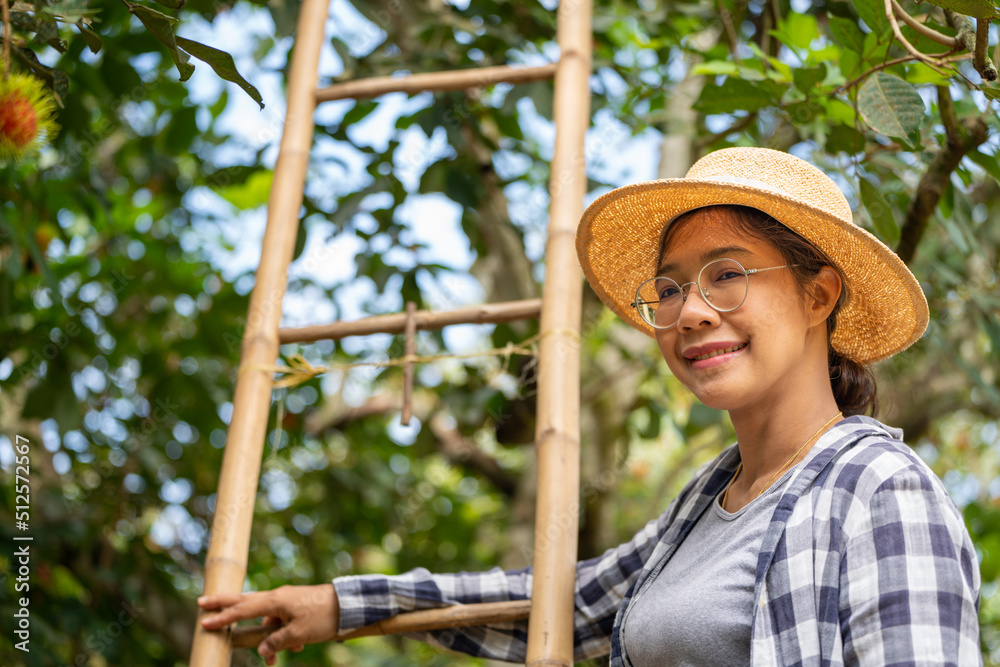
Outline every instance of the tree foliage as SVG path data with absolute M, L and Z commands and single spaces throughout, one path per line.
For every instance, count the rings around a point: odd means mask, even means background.
M 3 664 L 178 664 L 188 653 L 247 306 L 283 108 L 280 87 L 263 85 L 286 69 L 297 2 L 101 2 L 13 3 L 14 69 L 39 75 L 58 98 L 61 132 L 37 160 L 0 166 L 0 419 L 10 442 L 17 433 L 31 440 L 32 652 L 26 655 L 0 643 Z M 1000 456 L 1000 300 L 997 282 L 1000 235 L 997 88 L 969 17 L 993 18 L 986 0 L 901 5 L 890 21 L 881 2 L 601 2 L 594 10 L 593 122 L 586 151 L 592 196 L 629 181 L 682 173 L 700 154 L 729 145 L 762 145 L 792 151 L 815 162 L 841 183 L 859 222 L 900 252 L 922 283 L 931 307 L 932 325 L 915 348 L 880 366 L 886 421 L 903 427 L 912 446 L 935 467 L 963 509 L 981 557 L 983 648 L 987 664 L 1000 663 Z M 350 573 L 522 567 L 531 559 L 533 366 L 530 358 L 493 357 L 425 365 L 418 373 L 414 427 L 399 428 L 400 371 L 393 369 L 333 373 L 275 393 L 249 557 L 248 587 L 315 582 Z M 284 321 L 297 324 L 402 310 L 405 300 L 436 309 L 540 295 L 552 138 L 551 82 L 330 104 L 320 110 Z M 723 415 L 699 405 L 668 373 L 650 342 L 616 321 L 588 290 L 584 310 L 582 557 L 627 539 L 671 499 L 694 468 L 725 446 L 733 434 Z M 504 64 L 537 64 L 557 58 L 553 6 L 473 0 L 452 3 L 380 1 L 339 6 L 322 75 L 333 80 Z M 474 664 L 400 638 L 307 648 L 287 664 L 396 664 L 401 653 L 417 664 Z M 419 353 L 441 353 L 501 347 L 536 333 L 533 323 L 420 334 Z M 381 336 L 282 348 L 324 365 L 401 356 L 400 340 Z M 13 544 L 13 466 L 1 439 L 0 540 Z M 14 612 L 10 578 L 0 590 L 0 614 Z M 212 66 L 213 77 L 190 76 L 191 56 Z M 444 254 L 436 243 L 450 233 L 459 240 Z M 259 89 L 267 110 L 245 103 Z M 254 655 L 240 650 L 237 664 L 254 664 Z

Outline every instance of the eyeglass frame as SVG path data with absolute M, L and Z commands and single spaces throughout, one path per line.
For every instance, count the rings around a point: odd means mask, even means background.
M 680 285 L 673 279 L 667 276 L 657 276 L 643 281 L 636 290 L 635 301 L 629 304 L 633 308 L 638 311 L 641 320 L 656 330 L 663 331 L 671 329 L 679 323 L 683 308 L 690 294 L 690 290 L 684 291 L 687 286 L 694 285 L 698 286 L 698 292 L 704 302 L 715 311 L 722 313 L 733 312 L 741 307 L 749 294 L 749 276 L 755 274 L 773 270 L 797 267 L 801 265 L 786 265 L 746 270 L 741 263 L 734 259 L 724 257 L 709 261 L 699 270 L 697 279 Z M 741 269 L 746 281 L 746 289 L 743 298 L 739 304 L 729 309 L 722 309 L 711 303 L 700 284 L 700 279 L 705 269 L 712 264 L 729 260 Z M 640 303 L 651 303 L 640 298 L 640 292 L 647 283 L 665 278 L 678 286 L 682 298 L 681 307 L 676 321 L 671 325 L 664 327 L 660 327 L 648 321 L 644 316 L 640 307 Z

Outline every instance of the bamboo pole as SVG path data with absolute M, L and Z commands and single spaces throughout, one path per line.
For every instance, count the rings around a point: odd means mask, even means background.
M 557 37 L 561 53 L 555 80 L 554 111 L 556 138 L 550 181 L 550 217 L 546 251 L 546 273 L 541 314 L 536 436 L 538 475 L 532 601 L 526 664 L 530 667 L 572 666 L 575 571 L 578 536 L 579 492 L 580 330 L 582 291 L 582 277 L 575 251 L 575 232 L 582 213 L 586 184 L 584 141 L 590 115 L 590 81 L 592 50 L 591 0 L 559 3 Z
M 317 90 L 315 94 L 318 103 L 336 100 L 370 98 L 393 92 L 402 92 L 413 94 L 428 91 L 446 91 L 488 86 L 498 83 L 521 83 L 551 79 L 557 70 L 554 64 L 532 67 L 520 67 L 500 66 L 451 71 L 415 74 L 404 76 L 377 77 L 335 84 Z
M 282 301 L 287 283 L 287 268 L 292 258 L 314 126 L 315 96 L 319 57 L 330 0 L 304 0 L 301 6 L 291 67 L 286 117 L 268 207 L 268 218 L 256 283 L 251 297 L 246 328 L 241 345 L 241 370 L 246 367 L 255 369 L 239 373 L 235 390 L 234 409 L 224 455 L 205 573 L 205 594 L 236 593 L 242 590 L 245 578 L 251 526 L 272 389 L 272 373 L 255 367 L 274 363 L 279 351 L 278 332 Z M 229 633 L 204 631 L 200 622 L 206 612 L 199 610 L 195 628 L 190 667 L 217 667 L 230 664 L 231 656 Z
M 529 618 L 532 600 L 511 601 L 450 606 L 444 608 L 403 613 L 380 622 L 336 636 L 335 641 L 341 641 L 362 637 L 472 626 L 514 621 Z M 250 626 L 232 629 L 232 643 L 233 647 L 254 648 L 267 636 L 279 628 L 275 626 Z
M 447 311 L 417 311 L 414 315 L 416 330 L 433 330 L 456 324 L 469 324 L 498 323 L 537 318 L 542 309 L 542 299 L 528 299 L 519 301 L 503 302 L 465 307 Z M 297 342 L 308 342 L 327 339 L 338 340 L 349 336 L 366 335 L 377 333 L 404 333 L 407 319 L 406 313 L 381 315 L 350 322 L 336 322 L 330 324 L 279 330 L 279 340 L 281 344 Z

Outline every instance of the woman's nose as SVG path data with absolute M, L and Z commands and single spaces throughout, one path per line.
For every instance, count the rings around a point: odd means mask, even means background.
M 710 325 L 718 323 L 720 314 L 708 304 L 704 296 L 696 284 L 691 285 L 686 297 L 683 301 L 677 324 L 677 328 L 689 330 L 704 324 Z

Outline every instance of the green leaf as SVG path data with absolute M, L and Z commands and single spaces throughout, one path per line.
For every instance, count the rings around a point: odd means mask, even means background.
M 500 109 L 491 109 L 491 114 L 499 130 L 506 136 L 520 141 L 524 139 L 523 133 L 516 114 L 506 114 Z
M 714 60 L 695 64 L 691 70 L 692 74 L 709 76 L 722 75 L 731 76 L 749 81 L 759 81 L 767 79 L 762 66 L 759 62 L 749 61 L 739 64 L 733 62 L 720 60 Z
M 826 113 L 828 120 L 852 127 L 852 128 L 857 124 L 858 116 L 853 106 L 838 98 L 826 98 Z
M 694 105 L 695 110 L 705 114 L 732 113 L 738 111 L 752 112 L 770 106 L 777 105 L 786 87 L 772 81 L 751 82 L 740 79 L 729 77 L 720 85 L 706 85 Z
M 85 42 L 92 53 L 98 53 L 102 47 L 103 44 L 100 36 L 81 21 L 77 21 L 76 25 L 80 32 Z
M 996 18 L 998 15 L 997 9 L 991 1 L 987 0 L 927 0 L 928 3 L 942 8 L 951 10 L 964 15 L 979 18 Z
M 11 11 L 10 14 L 11 24 L 27 32 L 36 32 L 38 29 L 38 23 L 32 15 L 26 12 L 18 11 Z
M 860 56 L 864 50 L 864 35 L 860 29 L 854 21 L 837 16 L 831 15 L 828 17 L 830 30 L 833 37 L 836 42 L 841 48 L 848 49 L 856 53 Z
M 263 109 L 265 105 L 258 90 L 241 76 L 236 69 L 234 60 L 228 53 L 200 43 L 177 36 L 176 41 L 178 45 L 193 56 L 210 65 L 220 78 L 237 84 Z
M 198 130 L 196 118 L 196 108 L 192 107 L 184 107 L 173 112 L 173 117 L 165 132 L 164 137 L 167 146 L 175 149 L 189 146 L 194 139 L 198 134 Z
M 885 35 L 892 29 L 885 14 L 885 3 L 881 0 L 855 0 L 854 6 L 860 17 L 864 22 L 879 39 Z
M 785 62 L 780 59 L 771 56 L 763 52 L 756 43 L 751 41 L 746 43 L 755 57 L 768 64 L 772 69 L 766 70 L 766 77 L 771 80 L 781 82 L 789 82 L 792 78 L 792 71 L 790 66 Z M 750 78 L 742 75 L 743 68 L 741 68 L 741 78 L 751 80 Z
M 173 24 L 177 23 L 177 19 L 142 5 L 127 4 L 129 11 L 139 19 L 153 35 L 167 47 L 180 74 L 180 81 L 186 81 L 193 73 L 195 68 L 189 61 L 188 55 L 183 51 L 179 49 L 173 30 Z
M 66 49 L 65 45 L 59 38 L 58 28 L 55 20 L 39 22 L 36 34 L 36 39 L 40 42 L 51 46 L 61 53 L 65 53 Z
M 814 92 L 814 88 L 826 78 L 827 70 L 825 64 L 821 64 L 817 67 L 813 68 L 805 68 L 795 69 L 793 73 L 793 79 L 796 87 L 800 90 L 808 95 Z
M 245 182 L 238 184 L 216 189 L 217 194 L 237 208 L 243 210 L 255 208 L 267 203 L 274 176 L 274 172 L 270 170 L 258 170 L 250 175 Z
M 973 150 L 966 155 L 970 160 L 979 166 L 1000 183 L 1000 159 L 995 155 L 987 155 L 977 150 Z
M 695 75 L 735 75 L 739 73 L 739 68 L 736 62 L 719 60 L 704 62 L 695 64 L 691 69 L 691 73 Z
M 911 83 L 917 84 L 947 85 L 951 79 L 947 74 L 943 74 L 921 62 L 907 64 L 905 75 L 906 80 Z
M 780 21 L 778 30 L 772 31 L 773 35 L 786 45 L 803 50 L 808 49 L 813 40 L 818 39 L 820 35 L 817 19 L 814 15 L 798 13 L 792 11 Z
M 88 0 L 58 0 L 58 1 L 44 4 L 37 2 L 35 4 L 37 14 L 59 19 L 64 22 L 72 23 L 92 15 L 96 14 L 99 10 L 87 8 Z
M 842 50 L 838 65 L 844 77 L 850 78 L 858 72 L 861 61 L 861 55 L 854 51 L 849 49 Z
M 863 133 L 859 132 L 853 127 L 841 124 L 835 124 L 830 129 L 825 144 L 825 148 L 828 153 L 832 153 L 843 152 L 849 155 L 853 155 L 864 151 L 866 139 Z
M 214 118 L 218 117 L 225 109 L 228 102 L 228 93 L 226 90 L 222 90 L 218 100 L 208 107 L 209 110 Z
M 935 53 L 941 51 L 941 44 L 934 40 L 918 32 L 909 26 L 904 24 L 900 26 L 903 35 L 917 51 L 921 51 L 927 53 Z M 954 37 L 958 33 L 955 29 L 947 25 L 942 25 L 932 20 L 926 20 L 924 25 L 947 37 Z
M 939 217 L 940 221 L 952 243 L 959 249 L 962 254 L 967 255 L 971 254 L 971 248 L 961 228 L 952 215 L 945 215 L 942 211 Z
M 1000 100 L 1000 89 L 991 87 L 983 87 L 980 89 L 988 99 Z
M 811 123 L 817 116 L 822 109 L 822 106 L 814 100 L 804 100 L 806 101 L 797 102 L 787 106 L 785 110 L 789 117 L 795 125 L 803 125 Z
M 858 92 L 858 110 L 869 126 L 876 131 L 891 137 L 905 137 L 919 128 L 925 112 L 925 106 L 922 98 L 912 85 L 895 76 L 882 72 L 876 72 L 865 81 Z
M 859 180 L 861 198 L 872 222 L 876 232 L 883 241 L 890 245 L 894 245 L 899 241 L 900 231 L 894 215 L 894 211 L 892 207 L 875 185 L 865 178 Z
M 342 118 L 340 124 L 341 127 L 348 127 L 362 120 L 375 110 L 378 105 L 376 101 L 362 99 L 356 101 L 353 107 L 346 112 Z
M 178 9 L 182 8 L 185 4 L 187 0 L 154 0 L 157 4 L 174 9 Z
M 293 251 L 293 256 L 292 261 L 298 259 L 301 255 L 304 249 L 307 240 L 308 234 L 307 226 L 301 222 L 297 225 L 297 230 L 296 239 Z

